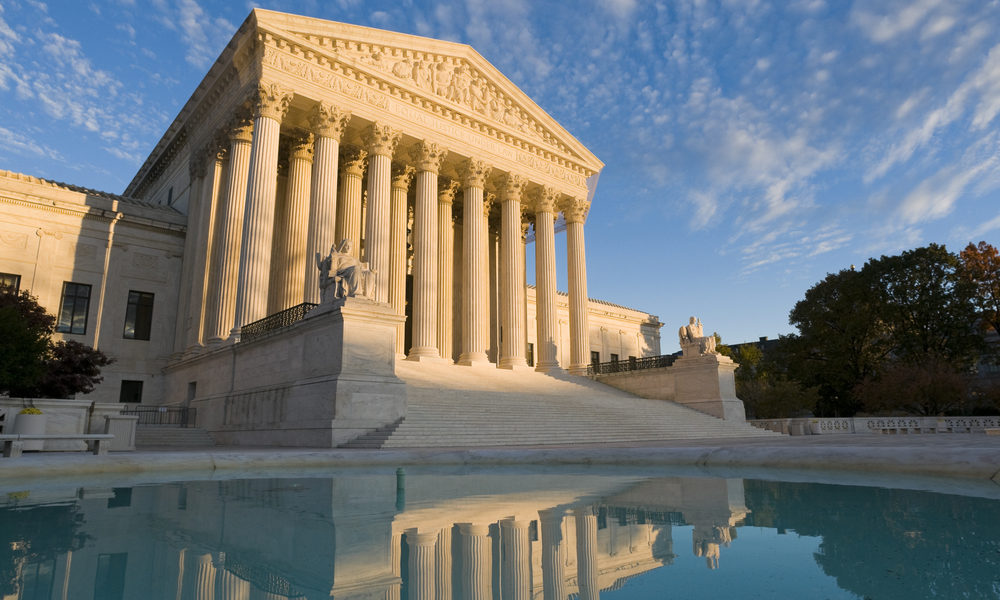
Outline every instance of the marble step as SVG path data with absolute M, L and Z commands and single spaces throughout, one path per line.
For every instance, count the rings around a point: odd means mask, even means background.
M 214 446 L 215 442 L 205 429 L 197 428 L 187 428 L 163 426 L 142 426 L 136 428 L 136 446 L 161 446 L 184 447 Z

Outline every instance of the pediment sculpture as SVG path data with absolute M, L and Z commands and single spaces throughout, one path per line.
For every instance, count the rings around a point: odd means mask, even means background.
M 359 297 L 371 299 L 373 297 L 374 273 L 369 267 L 367 262 L 360 261 L 351 254 L 352 244 L 351 240 L 343 239 L 339 246 L 334 245 L 330 247 L 330 252 L 326 257 L 322 257 L 318 251 L 316 255 L 316 263 L 320 273 L 319 279 L 321 302 L 324 303 L 349 297 Z
M 715 335 L 705 336 L 703 332 L 703 326 L 700 320 L 693 316 L 690 316 L 689 324 L 679 328 L 679 340 L 684 357 L 714 354 L 718 354 L 716 347 L 716 340 Z

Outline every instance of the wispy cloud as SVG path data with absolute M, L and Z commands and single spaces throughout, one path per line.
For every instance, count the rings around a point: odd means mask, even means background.
M 226 18 L 212 16 L 195 0 L 181 0 L 169 3 L 165 0 L 152 0 L 160 12 L 161 22 L 168 27 L 179 32 L 186 47 L 185 60 L 196 68 L 203 69 L 209 66 L 219 54 L 237 28 Z

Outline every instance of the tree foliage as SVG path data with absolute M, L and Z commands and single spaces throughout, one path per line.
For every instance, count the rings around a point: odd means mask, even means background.
M 55 318 L 47 313 L 27 291 L 18 293 L 8 290 L 0 290 L 0 392 L 16 397 L 40 397 L 65 398 L 80 393 L 90 393 L 101 380 L 100 369 L 112 363 L 112 359 L 100 351 L 72 340 L 53 342 L 51 338 L 54 330 Z
M 735 346 L 716 346 L 725 350 L 720 352 L 732 358 L 739 366 L 735 374 L 736 394 L 744 403 L 748 418 L 764 419 L 800 416 L 804 414 L 812 414 L 819 397 L 815 388 L 808 388 L 788 378 L 765 353 L 758 345 L 749 343 Z
M 860 271 L 846 270 L 830 275 L 807 291 L 790 313 L 790 323 L 798 328 L 798 334 L 782 338 L 782 351 L 790 377 L 808 387 L 816 386 L 820 395 L 816 413 L 825 416 L 851 416 L 861 410 L 898 411 L 902 410 L 935 415 L 956 405 L 956 397 L 966 393 L 964 380 L 986 348 L 984 338 L 977 329 L 977 289 L 959 258 L 941 245 L 933 244 L 898 254 L 869 260 Z M 922 386 L 918 395 L 905 398 L 891 384 L 917 372 L 938 374 L 933 385 Z
M 983 328 L 991 328 L 1000 333 L 1000 254 L 996 248 L 984 241 L 980 241 L 977 246 L 971 243 L 959 254 L 959 274 L 967 283 L 975 288 L 974 301 L 981 318 L 980 323 Z

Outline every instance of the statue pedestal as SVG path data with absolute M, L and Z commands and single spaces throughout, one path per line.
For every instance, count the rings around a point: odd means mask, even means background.
M 693 356 L 683 356 L 675 361 L 671 368 L 675 378 L 675 394 L 674 401 L 704 413 L 729 421 L 746 422 L 743 402 L 736 397 L 734 371 L 739 366 L 728 357 L 716 354 L 705 354 Z

